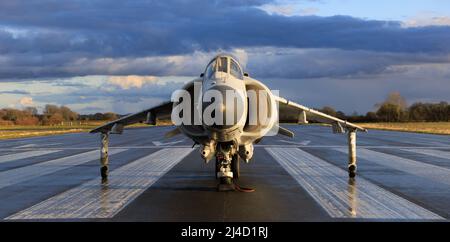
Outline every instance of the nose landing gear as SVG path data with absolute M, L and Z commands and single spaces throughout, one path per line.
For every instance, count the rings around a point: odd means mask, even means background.
M 234 160 L 233 157 L 235 157 L 225 153 L 225 154 L 221 151 L 217 153 L 216 160 L 216 178 L 218 178 L 219 180 L 218 188 L 217 186 L 218 191 L 231 191 L 235 190 L 234 184 L 233 181 L 235 172 L 232 169 Z
M 217 187 L 217 191 L 230 191 L 253 192 L 254 189 L 240 187 L 237 183 L 237 180 L 240 176 L 240 159 L 236 148 L 233 147 L 233 145 L 229 145 L 219 144 L 216 155 L 216 178 L 219 179 L 219 183 Z

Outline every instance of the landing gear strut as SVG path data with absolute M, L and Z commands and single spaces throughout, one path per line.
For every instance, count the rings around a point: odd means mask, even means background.
M 231 191 L 235 190 L 233 180 L 233 176 L 234 174 L 231 169 L 232 160 L 228 160 L 219 154 L 216 158 L 216 171 L 217 169 L 216 175 L 219 180 L 218 189 L 218 191 Z
M 231 191 L 235 190 L 233 179 L 235 178 L 236 174 L 236 162 L 237 152 L 236 148 L 233 143 L 219 143 L 217 148 L 216 159 L 216 176 L 219 180 L 218 189 L 220 191 Z
M 108 155 L 109 137 L 109 133 L 107 132 L 105 132 L 101 134 L 101 156 L 100 160 L 101 166 L 100 170 L 102 181 L 106 181 L 108 177 L 108 171 L 109 159 Z
M 219 191 L 231 191 L 250 192 L 254 192 L 255 190 L 251 188 L 240 187 L 236 180 L 240 177 L 240 158 L 236 148 L 233 144 L 226 143 L 218 144 L 216 156 L 216 178 L 220 180 L 217 189 Z
M 356 175 L 357 168 L 356 151 L 356 130 L 349 130 L 348 133 L 348 148 L 349 146 L 348 155 L 349 156 L 348 167 L 349 177 L 353 179 Z
M 233 178 L 238 179 L 240 176 L 240 160 L 238 155 L 234 155 L 236 156 L 233 156 L 233 160 L 231 162 L 231 170 L 233 173 Z M 216 158 L 215 171 L 216 179 L 219 179 L 219 174 L 221 166 L 221 162 Z

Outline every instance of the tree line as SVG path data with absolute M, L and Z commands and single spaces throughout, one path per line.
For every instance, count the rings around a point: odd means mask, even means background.
M 433 103 L 426 103 L 418 102 L 408 106 L 406 101 L 397 91 L 388 95 L 385 101 L 374 106 L 376 110 L 363 115 L 356 114 L 348 115 L 331 107 L 324 107 L 318 111 L 352 122 L 446 122 L 450 121 L 450 106 L 447 102 Z M 0 109 L 0 125 L 57 125 L 65 122 L 82 121 L 108 121 L 117 119 L 122 116 L 111 112 L 80 115 L 69 108 L 65 106 L 52 105 L 48 104 L 44 108 L 41 115 L 35 107 L 27 107 L 21 110 L 17 109 L 9 108 Z
M 12 108 L 8 108 L 0 109 L 0 125 L 57 125 L 65 123 L 63 122 L 85 121 L 89 121 L 93 120 L 100 121 L 113 120 L 119 117 L 117 114 L 109 112 L 107 113 L 100 113 L 85 115 L 81 115 L 73 111 L 69 108 L 65 106 L 60 106 L 48 104 L 44 108 L 42 114 L 39 114 L 37 108 L 33 107 L 26 107 L 21 110 Z
M 331 107 L 325 107 L 319 110 L 323 112 L 351 122 L 446 122 L 450 121 L 450 106 L 447 102 L 433 103 L 428 103 L 416 102 L 409 106 L 407 104 L 406 100 L 398 92 L 394 92 L 389 94 L 385 101 L 375 105 L 376 111 L 371 111 L 364 115 L 360 115 L 355 113 L 351 115 L 347 115 L 343 112 L 337 111 Z

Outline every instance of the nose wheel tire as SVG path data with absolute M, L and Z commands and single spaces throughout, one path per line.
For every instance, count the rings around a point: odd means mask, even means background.
M 234 191 L 236 190 L 235 186 L 233 182 L 233 178 L 227 177 L 221 177 L 220 179 L 220 183 L 218 184 L 217 189 L 219 192 L 223 192 Z
M 220 180 L 220 184 L 225 185 L 231 185 L 233 182 L 232 178 L 228 177 L 221 177 Z

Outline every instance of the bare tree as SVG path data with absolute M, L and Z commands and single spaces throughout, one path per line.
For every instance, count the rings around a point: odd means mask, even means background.
M 408 107 L 406 99 L 398 92 L 391 92 L 383 102 L 375 104 L 375 106 L 378 110 L 384 104 L 391 104 L 399 106 L 402 110 L 404 110 Z

